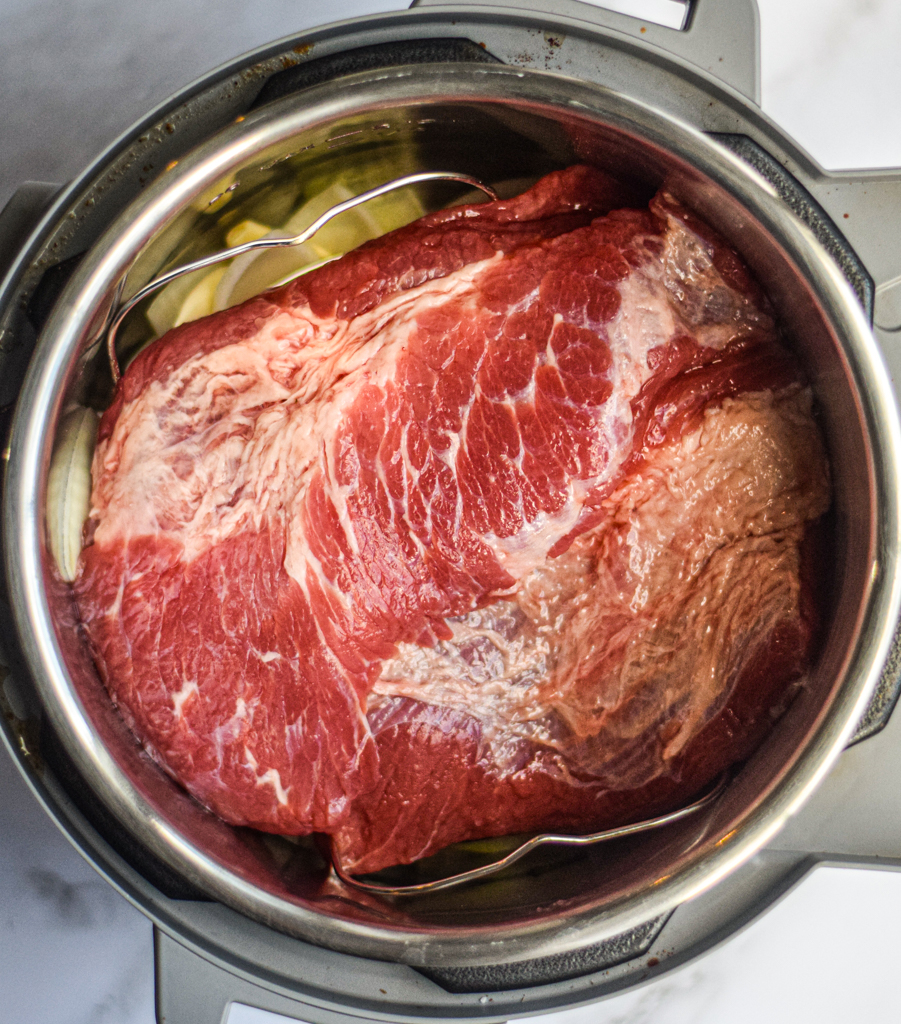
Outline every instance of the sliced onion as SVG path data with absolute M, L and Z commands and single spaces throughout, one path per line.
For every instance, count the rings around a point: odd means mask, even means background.
M 215 292 L 213 310 L 218 311 L 238 304 L 266 290 L 284 278 L 303 269 L 321 258 L 308 243 L 293 247 L 277 248 L 246 253 L 232 261 L 220 280 Z M 269 237 L 289 237 L 284 230 L 269 232 Z
M 416 193 L 411 188 L 406 188 L 387 193 L 368 202 L 358 209 L 366 211 L 376 227 L 376 234 L 380 235 L 404 226 L 422 217 L 426 212 Z
M 241 221 L 229 230 L 225 237 L 226 245 L 229 249 L 259 239 L 270 233 L 272 227 L 252 219 L 246 219 Z
M 78 407 L 67 415 L 63 423 L 52 457 L 48 476 L 46 521 L 50 549 L 62 578 L 69 582 L 75 579 L 82 542 L 83 525 L 89 513 L 91 490 L 91 465 L 97 434 L 99 419 L 94 410 Z
M 335 248 L 336 243 L 340 245 L 350 240 L 352 249 L 363 240 L 354 241 L 360 230 L 360 224 L 355 220 L 348 239 L 348 225 L 339 223 L 357 211 L 349 211 L 325 226 L 307 242 L 296 246 L 250 252 L 235 259 L 222 279 L 215 295 L 214 308 L 218 311 L 238 304 L 273 286 L 280 281 L 294 276 L 309 266 L 333 255 L 345 252 L 347 248 Z M 266 237 L 292 237 L 300 233 L 325 211 L 354 195 L 345 184 L 338 181 L 301 206 L 279 230 L 268 233 Z M 366 229 L 372 230 L 367 222 Z
M 414 191 L 405 189 L 386 194 L 342 214 L 326 224 L 307 242 L 297 246 L 250 252 L 216 268 L 177 279 L 161 290 L 148 307 L 147 317 L 157 336 L 178 325 L 235 305 L 358 247 L 363 243 L 423 216 L 424 209 Z M 353 190 L 344 181 L 337 181 L 301 205 L 280 229 L 271 230 L 266 224 L 248 218 L 233 226 L 225 236 L 225 246 L 231 247 L 264 237 L 291 237 L 300 233 L 328 209 L 358 193 L 366 186 Z
M 187 275 L 171 282 L 160 290 L 153 298 L 146 310 L 146 316 L 157 338 L 173 327 L 187 296 L 202 278 L 205 275 L 201 272 Z
M 297 246 L 248 253 L 234 260 L 216 290 L 214 309 L 218 311 L 239 303 L 357 247 L 366 241 L 420 217 L 424 211 L 415 194 L 407 191 L 387 194 L 361 206 L 347 211 L 326 224 L 307 242 Z M 302 205 L 288 220 L 280 230 L 268 233 L 268 237 L 291 237 L 299 234 L 328 209 L 356 194 L 344 182 L 336 182 Z
M 147 307 L 146 316 L 154 332 L 155 337 L 160 337 L 175 326 L 214 312 L 213 299 L 215 289 L 225 272 L 225 265 L 207 270 L 198 271 L 175 280 L 160 290 Z M 271 231 L 269 226 L 247 218 L 234 226 L 226 236 L 226 245 L 230 248 L 262 237 Z
M 312 247 L 320 259 L 345 253 L 378 233 L 378 227 L 365 210 L 365 204 L 341 214 L 321 227 L 306 244 Z M 287 234 L 298 234 L 309 226 L 319 217 L 337 204 L 353 197 L 354 192 L 344 183 L 339 180 L 303 204 L 283 226 Z
M 205 274 L 186 296 L 176 316 L 173 327 L 195 320 L 214 312 L 214 298 L 217 287 L 228 269 L 224 263 L 210 269 Z

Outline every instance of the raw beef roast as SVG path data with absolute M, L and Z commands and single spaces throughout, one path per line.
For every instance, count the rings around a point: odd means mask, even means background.
M 75 593 L 99 670 L 127 722 L 151 754 L 201 802 L 227 821 L 285 834 L 328 833 L 345 870 L 360 872 L 413 860 L 461 839 L 552 827 L 579 830 L 636 817 L 685 799 L 754 745 L 802 681 L 814 640 L 807 533 L 829 504 L 827 470 L 808 387 L 778 338 L 767 304 L 734 252 L 672 198 L 660 193 L 645 210 L 619 209 L 629 193 L 594 168 L 575 167 L 550 175 L 517 199 L 441 211 L 235 308 L 173 330 L 134 360 L 103 420 L 93 468 L 93 497 Z

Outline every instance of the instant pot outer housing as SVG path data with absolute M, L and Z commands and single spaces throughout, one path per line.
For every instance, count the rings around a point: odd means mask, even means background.
M 641 978 L 636 957 L 651 946 L 672 910 L 704 892 L 732 894 L 731 922 L 797 874 L 812 850 L 763 869 L 758 853 L 812 794 L 851 739 L 874 735 L 885 724 L 897 693 L 895 673 L 885 671 L 899 612 L 898 419 L 888 374 L 871 327 L 872 311 L 891 313 L 891 262 L 900 252 L 879 219 L 882 202 L 901 209 L 901 188 L 895 175 L 826 175 L 765 118 L 756 105 L 755 61 L 728 32 L 755 29 L 753 3 L 698 2 L 683 34 L 575 3 L 556 5 L 554 15 L 486 5 L 432 5 L 319 30 L 237 60 L 154 112 L 53 200 L 13 262 L 1 292 L 5 402 L 18 398 L 8 449 L 4 543 L 10 618 L 3 638 L 14 668 L 3 689 L 6 738 L 32 788 L 77 847 L 157 924 L 161 1011 L 168 1022 L 218 1020 L 227 999 L 237 998 L 322 1021 L 353 1015 L 395 1020 L 497 1018 L 588 1000 Z M 517 875 L 434 896 L 391 900 L 363 895 L 337 882 L 313 853 L 220 822 L 193 802 L 138 749 L 110 702 L 78 633 L 70 593 L 51 571 L 45 524 L 45 477 L 66 405 L 102 391 L 108 370 L 95 341 L 126 274 L 125 297 L 151 279 L 177 252 L 212 252 L 214 219 L 293 175 L 322 180 L 383 165 L 389 177 L 420 170 L 458 170 L 495 183 L 531 177 L 576 162 L 589 162 L 653 190 L 664 185 L 724 235 L 742 254 L 770 297 L 814 387 L 832 467 L 834 550 L 823 643 L 812 676 L 764 743 L 708 811 L 666 829 L 566 858 L 539 859 Z M 700 928 L 673 963 L 714 942 L 722 923 Z M 35 188 L 6 209 L 0 229 L 12 233 L 28 199 L 47 197 Z M 730 884 L 738 876 L 749 892 L 743 911 Z M 436 184 L 427 199 L 437 204 L 455 198 Z

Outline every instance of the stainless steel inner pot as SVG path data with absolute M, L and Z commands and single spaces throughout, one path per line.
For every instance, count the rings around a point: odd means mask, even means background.
M 11 439 L 6 495 L 7 571 L 17 628 L 49 722 L 78 771 L 116 820 L 147 850 L 200 891 L 258 921 L 322 946 L 377 959 L 432 966 L 480 965 L 559 953 L 615 935 L 657 916 L 713 885 L 763 846 L 812 792 L 846 744 L 878 680 L 898 614 L 899 515 L 895 465 L 900 432 L 887 376 L 858 298 L 824 247 L 760 174 L 713 138 L 633 98 L 582 81 L 500 65 L 449 64 L 368 71 L 268 104 L 232 124 L 160 175 L 88 250 L 45 326 L 20 398 Z M 103 354 L 90 344 L 126 271 L 128 294 L 150 279 L 178 248 L 207 246 L 205 225 L 221 203 L 238 204 L 285 173 L 321 176 L 376 160 L 391 168 L 390 176 L 422 169 L 456 169 L 499 183 L 584 160 L 653 188 L 664 184 L 734 244 L 762 283 L 813 383 L 832 462 L 836 540 L 825 644 L 807 686 L 709 813 L 664 831 L 581 855 L 577 861 L 543 863 L 528 874 L 445 895 L 393 902 L 360 896 L 327 879 L 314 858 L 287 863 L 271 842 L 247 830 L 233 829 L 204 812 L 140 752 L 112 707 L 75 629 L 76 617 L 67 588 L 53 582 L 45 536 L 44 501 L 49 460 L 66 403 L 103 392 Z

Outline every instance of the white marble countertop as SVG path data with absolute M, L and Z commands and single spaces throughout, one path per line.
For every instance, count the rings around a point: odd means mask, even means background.
M 252 47 L 321 22 L 395 8 L 391 0 L 256 0 L 167 0 L 125 5 L 104 0 L 2 0 L 0 7 L 0 93 L 5 114 L 0 123 L 0 206 L 23 180 L 65 181 L 147 109 L 205 70 Z M 901 986 L 895 984 L 896 938 L 901 917 L 901 872 L 820 868 L 761 919 L 712 953 L 656 982 L 592 1006 L 542 1018 L 548 1024 L 840 1024 L 901 1021 Z M 151 925 L 83 862 L 40 809 L 4 752 L 0 751 L 0 1024 L 153 1024 Z M 762 14 L 763 108 L 824 165 L 832 168 L 901 166 L 901 5 L 895 0 L 757 0 Z M 234 1012 L 230 1024 L 263 1024 L 284 1018 Z

